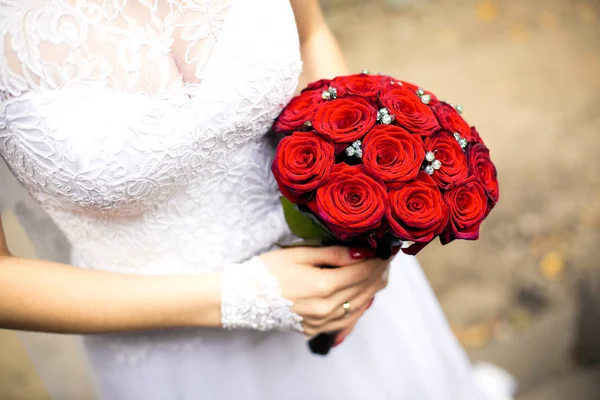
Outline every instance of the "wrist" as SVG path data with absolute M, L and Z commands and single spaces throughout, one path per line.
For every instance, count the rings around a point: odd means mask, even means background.
M 260 257 L 255 257 L 241 264 L 230 264 L 223 269 L 222 280 L 222 302 L 221 306 L 222 326 L 226 329 L 248 329 L 261 331 L 278 330 L 288 331 L 293 330 L 302 332 L 302 318 L 291 310 L 292 302 L 282 297 L 282 293 L 277 278 L 269 270 Z
M 196 303 L 193 309 L 189 322 L 195 327 L 214 328 L 222 328 L 221 322 L 222 318 L 221 313 L 221 289 L 222 275 L 219 271 L 214 273 L 204 274 L 195 277 L 194 284 L 196 295 Z

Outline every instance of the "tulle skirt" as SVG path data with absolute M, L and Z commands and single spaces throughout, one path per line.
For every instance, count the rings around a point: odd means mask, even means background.
M 314 355 L 308 350 L 306 338 L 296 333 L 266 333 L 201 329 L 118 335 L 97 335 L 84 337 L 84 342 L 99 398 L 107 400 L 313 400 L 375 400 L 379 399 L 428 400 L 479 400 L 488 398 L 477 386 L 470 363 L 449 328 L 438 303 L 415 257 L 398 255 L 392 263 L 388 287 L 378 294 L 373 305 L 359 322 L 354 332 L 327 356 Z

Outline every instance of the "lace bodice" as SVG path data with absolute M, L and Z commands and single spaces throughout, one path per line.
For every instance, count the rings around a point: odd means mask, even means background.
M 225 263 L 245 260 L 267 248 L 287 234 L 269 165 L 273 150 L 265 135 L 274 118 L 293 94 L 300 70 L 299 45 L 291 7 L 287 1 L 273 0 L 0 0 L 0 31 L 3 56 L 0 60 L 0 154 L 17 178 L 43 206 L 73 245 L 72 263 L 80 266 L 122 272 L 147 273 L 180 273 L 221 268 Z
M 121 92 L 137 92 L 154 95 L 179 88 L 185 84 L 201 82 L 205 68 L 216 46 L 233 1 L 227 0 L 1 0 L 0 5 L 4 52 L 16 52 L 15 56 L 4 57 L 2 69 L 2 91 L 11 96 L 18 96 L 31 89 L 58 89 L 78 81 L 94 82 Z

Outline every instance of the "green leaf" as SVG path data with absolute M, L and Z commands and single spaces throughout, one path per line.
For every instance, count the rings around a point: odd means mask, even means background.
M 280 200 L 283 207 L 284 215 L 287 223 L 291 231 L 297 236 L 303 239 L 320 241 L 333 237 L 325 228 L 321 226 L 310 217 L 301 211 L 292 203 L 281 195 Z

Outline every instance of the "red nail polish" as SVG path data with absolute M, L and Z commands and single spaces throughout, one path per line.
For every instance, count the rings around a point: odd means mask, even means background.
M 355 260 L 362 259 L 366 258 L 366 256 L 364 254 L 362 249 L 354 248 L 350 248 L 350 257 Z
M 400 246 L 395 246 L 397 247 L 393 247 L 392 250 L 392 255 L 396 255 L 400 250 L 401 249 Z
M 341 337 L 341 339 L 336 339 L 336 341 L 333 347 L 336 347 L 340 345 L 345 339 L 345 337 Z
M 356 259 L 375 258 L 376 254 L 374 250 L 369 248 L 350 248 L 350 254 L 351 258 Z
M 372 305 L 374 301 L 374 296 L 370 301 L 367 307 L 368 310 Z

